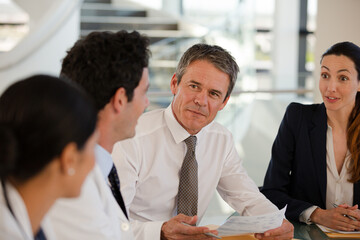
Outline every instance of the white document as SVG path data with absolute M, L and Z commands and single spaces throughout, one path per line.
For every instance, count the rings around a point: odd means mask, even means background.
M 222 225 L 218 228 L 219 236 L 228 236 L 245 234 L 254 233 L 263 233 L 268 230 L 280 227 L 282 223 L 285 216 L 286 206 L 284 208 L 276 212 L 270 214 L 255 216 L 232 216 Z
M 323 232 L 328 233 L 335 233 L 350 234 L 359 234 L 360 232 L 358 231 L 344 231 L 338 230 L 323 226 L 324 225 L 316 224 Z

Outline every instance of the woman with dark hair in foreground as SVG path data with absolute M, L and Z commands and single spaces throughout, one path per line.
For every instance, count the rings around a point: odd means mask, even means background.
M 94 148 L 98 135 L 94 133 L 96 122 L 96 113 L 86 95 L 78 88 L 57 78 L 43 75 L 36 75 L 11 85 L 0 97 L 0 174 L 1 181 L 0 190 L 0 239 L 53 239 L 50 223 L 46 222 L 46 213 L 58 198 L 70 198 L 79 196 L 82 184 L 94 165 Z

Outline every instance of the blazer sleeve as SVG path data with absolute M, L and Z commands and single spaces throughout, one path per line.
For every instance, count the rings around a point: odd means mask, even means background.
M 266 174 L 262 191 L 262 193 L 280 209 L 284 207 L 287 203 L 286 217 L 291 220 L 299 221 L 299 215 L 306 209 L 314 205 L 313 204 L 297 199 L 293 198 L 291 192 L 295 190 L 294 179 L 295 176 L 292 176 L 292 172 L 294 165 L 297 142 L 302 121 L 304 121 L 303 109 L 303 105 L 296 103 L 292 103 L 288 106 L 282 121 L 277 135 L 272 147 L 272 153 L 270 162 Z

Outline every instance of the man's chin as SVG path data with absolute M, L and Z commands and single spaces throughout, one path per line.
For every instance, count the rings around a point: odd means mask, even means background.
M 121 140 L 118 141 L 120 141 L 125 140 L 131 138 L 133 138 L 135 135 L 136 134 L 135 130 L 131 131 L 130 133 L 130 131 L 126 133 L 126 136 L 125 134 Z
M 135 129 L 129 136 L 128 138 L 133 138 L 136 134 Z
M 186 129 L 190 129 L 188 130 L 195 134 L 199 132 L 199 130 L 200 132 L 202 128 L 206 126 L 206 125 L 199 124 L 197 123 L 198 124 L 193 124 L 187 125 L 190 126 Z

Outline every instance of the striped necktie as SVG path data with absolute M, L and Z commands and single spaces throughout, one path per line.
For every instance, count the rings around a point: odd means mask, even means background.
M 180 177 L 178 194 L 177 205 L 177 213 L 179 214 L 181 213 L 186 215 L 191 216 L 197 215 L 198 195 L 198 167 L 197 162 L 195 156 L 196 136 L 191 136 L 184 140 L 187 146 L 187 150 L 180 172 Z

